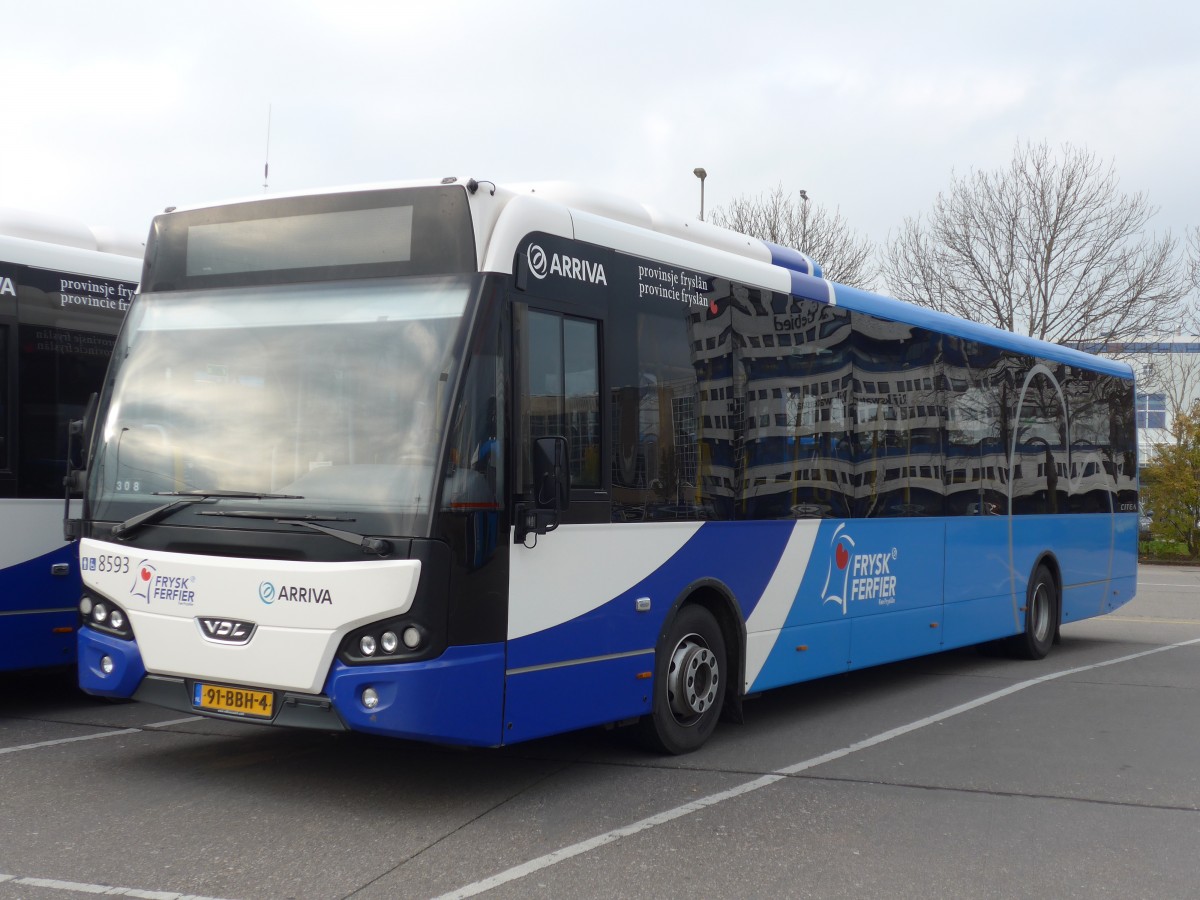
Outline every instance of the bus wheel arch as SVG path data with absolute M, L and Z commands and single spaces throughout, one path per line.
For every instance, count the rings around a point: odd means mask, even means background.
M 1054 643 L 1059 642 L 1059 629 L 1061 622 L 1062 599 L 1061 574 L 1057 561 L 1052 554 L 1046 553 L 1034 565 L 1027 583 L 1025 603 L 1025 623 L 1022 631 L 1008 639 L 1008 649 L 1017 657 L 1035 660 L 1045 658 Z
M 699 583 L 691 586 L 677 599 L 666 619 L 658 640 L 655 653 L 652 709 L 639 723 L 642 740 L 651 750 L 678 755 L 696 750 L 706 742 L 727 708 L 736 719 L 740 714 L 740 686 L 744 661 L 744 634 L 731 597 L 722 585 Z

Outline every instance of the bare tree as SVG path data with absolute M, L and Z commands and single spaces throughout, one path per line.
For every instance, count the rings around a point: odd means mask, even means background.
M 1139 391 L 1143 394 L 1161 394 L 1165 405 L 1165 417 L 1168 425 L 1180 416 L 1190 412 L 1196 400 L 1197 386 L 1200 382 L 1200 354 L 1188 352 L 1172 352 L 1170 340 L 1165 340 L 1161 350 L 1143 356 L 1144 361 L 1140 366 L 1134 361 Z
M 1143 394 L 1160 393 L 1165 401 L 1167 422 L 1171 423 L 1192 412 L 1200 391 L 1200 354 L 1184 349 L 1174 352 L 1176 344 L 1193 345 L 1200 334 L 1200 310 L 1197 306 L 1197 296 L 1200 292 L 1200 226 L 1187 230 L 1183 260 L 1184 290 L 1190 292 L 1189 302 L 1181 308 L 1173 334 L 1165 337 L 1162 351 L 1148 355 L 1138 380 L 1139 389 Z
M 1122 193 L 1112 163 L 1103 163 L 1087 150 L 1065 144 L 1058 156 L 1044 143 L 1017 145 L 1008 168 L 953 177 L 949 192 L 939 194 L 927 218 L 908 218 L 887 246 L 881 269 L 884 279 L 896 297 L 1047 340 L 1086 345 L 1124 342 L 1173 332 L 1185 288 L 1173 238 L 1147 235 L 1146 226 L 1157 211 L 1143 194 Z
M 1185 245 L 1185 273 L 1186 284 L 1191 293 L 1191 302 L 1186 311 L 1185 322 L 1179 329 L 1188 331 L 1193 335 L 1200 335 L 1200 225 L 1187 230 Z
M 778 185 L 768 195 L 752 197 L 744 195 L 713 211 L 710 218 L 714 224 L 800 251 L 819 263 L 826 278 L 846 285 L 869 289 L 876 275 L 872 259 L 875 249 L 868 238 L 858 236 L 844 220 L 837 208 L 831 212 L 825 207 L 810 200 L 804 190 L 798 191 L 795 197 L 784 193 L 782 185 Z

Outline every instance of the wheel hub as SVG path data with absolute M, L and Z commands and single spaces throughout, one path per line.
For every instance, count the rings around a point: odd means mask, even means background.
M 678 643 L 672 655 L 667 680 L 668 697 L 673 715 L 680 724 L 691 724 L 713 705 L 718 695 L 720 684 L 719 662 L 716 656 L 704 643 L 698 634 L 689 634 Z

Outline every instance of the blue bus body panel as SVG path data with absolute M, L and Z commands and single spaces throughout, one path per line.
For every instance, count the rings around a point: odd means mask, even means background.
M 1063 573 L 1064 622 L 1101 614 L 1130 599 L 1137 584 L 1132 515 L 1075 514 L 1067 516 L 912 518 L 734 523 L 708 522 L 654 572 L 617 597 L 572 620 L 509 642 L 505 743 L 645 714 L 650 709 L 652 652 L 673 600 L 699 582 L 719 583 L 735 597 L 748 630 L 747 643 L 770 647 L 760 668 L 747 673 L 746 691 L 751 692 L 1014 635 L 1023 629 L 1026 585 L 1037 561 L 1052 548 L 1051 564 Z M 788 590 L 786 608 L 775 629 L 757 630 L 753 614 L 768 593 L 781 591 L 778 575 L 787 569 L 784 551 L 797 552 L 789 537 L 811 532 L 807 561 Z M 608 559 L 622 558 L 621 541 L 637 541 L 638 526 L 630 525 L 598 552 Z M 654 614 L 639 616 L 633 608 L 636 597 L 654 598 Z
M 78 631 L 78 667 L 80 688 L 88 693 L 109 698 L 130 698 L 141 683 L 146 674 L 136 643 L 111 636 L 85 626 Z M 113 661 L 114 667 L 111 673 L 105 674 L 101 668 L 101 660 L 106 656 Z
M 451 648 L 435 660 L 393 665 L 349 667 L 335 660 L 325 685 L 325 692 L 342 721 L 351 729 L 371 733 L 476 746 L 495 746 L 501 743 L 504 678 L 504 644 L 490 644 Z M 79 685 L 86 693 L 113 698 L 133 697 L 146 674 L 136 642 L 116 638 L 84 626 L 79 631 Z M 373 687 L 381 700 L 375 709 L 367 709 L 360 700 L 365 687 Z M 99 664 L 105 655 L 114 662 L 113 671 L 106 675 Z
M 79 599 L 80 585 L 75 544 L 65 544 L 53 551 L 0 570 L 0 667 L 0 671 L 73 664 L 76 660 L 76 642 L 74 632 L 77 620 L 76 607 Z M 53 576 L 50 569 L 56 565 L 68 565 L 67 575 Z M 68 629 L 56 633 L 55 629 Z
M 653 652 L 640 654 L 509 674 L 507 678 L 505 709 L 505 744 L 648 714 L 651 710 L 651 679 L 643 676 L 654 669 Z
M 584 615 L 549 630 L 509 640 L 508 668 L 512 670 L 654 648 L 670 604 L 702 578 L 726 586 L 740 605 L 743 618 L 750 615 L 778 563 L 794 523 L 786 522 L 706 522 L 684 546 L 650 575 L 616 597 Z M 637 615 L 634 602 L 640 597 L 653 597 L 654 609 L 651 616 Z M 624 540 L 637 541 L 638 524 L 622 526 Z M 597 548 L 597 552 L 620 558 L 620 547 Z M 511 602 L 521 603 L 519 595 Z
M 851 659 L 852 620 L 847 619 L 787 626 L 781 630 L 767 663 L 753 683 L 752 690 L 756 692 L 844 672 L 850 667 Z
M 381 666 L 347 666 L 335 660 L 324 691 L 345 723 L 354 730 L 377 734 L 475 746 L 496 746 L 502 743 L 502 717 L 504 690 L 504 644 L 486 644 L 449 648 L 441 657 L 429 661 Z M 380 700 L 375 709 L 367 709 L 360 700 L 365 687 L 375 688 Z
M 944 519 L 878 519 L 821 522 L 804 575 L 796 590 L 782 630 L 750 689 L 756 691 L 797 681 L 941 650 L 941 625 L 944 588 L 943 546 L 946 528 Z
M 1079 514 L 1067 517 L 1036 516 L 701 523 L 676 552 L 621 594 L 562 624 L 502 643 L 451 648 L 437 660 L 385 666 L 347 667 L 335 661 L 324 690 L 347 727 L 371 733 L 478 746 L 496 746 L 647 714 L 651 710 L 655 646 L 676 599 L 703 582 L 732 595 L 749 631 L 746 642 L 766 650 L 742 687 L 751 692 L 1016 634 L 1024 627 L 1024 599 L 1028 575 L 1048 546 L 1063 577 L 1064 622 L 1102 614 L 1130 600 L 1136 587 L 1136 515 Z M 87 692 L 112 697 L 132 696 L 145 674 L 136 645 L 84 628 L 79 633 L 80 684 Z M 637 524 L 613 529 L 612 546 L 596 548 L 607 559 L 621 558 L 621 542 L 640 540 Z M 361 704 L 362 690 L 370 686 L 381 700 L 371 711 Z M 98 663 L 105 654 L 115 661 L 114 673 L 104 676 Z M 653 597 L 651 612 L 637 612 L 636 599 Z M 774 621 L 761 617 L 773 603 L 778 607 Z

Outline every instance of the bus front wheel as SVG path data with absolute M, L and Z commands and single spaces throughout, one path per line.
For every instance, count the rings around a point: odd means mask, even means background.
M 1009 649 L 1016 656 L 1035 661 L 1044 658 L 1051 648 L 1057 630 L 1059 610 L 1057 584 L 1047 567 L 1039 565 L 1034 572 L 1027 589 L 1025 626 L 1023 631 L 1009 639 Z
M 653 750 L 674 754 L 688 753 L 701 747 L 712 733 L 720 716 L 726 688 L 727 664 L 724 640 L 718 623 L 707 609 L 698 605 L 687 605 L 678 612 L 657 651 L 655 663 L 652 712 L 640 722 L 643 741 Z

